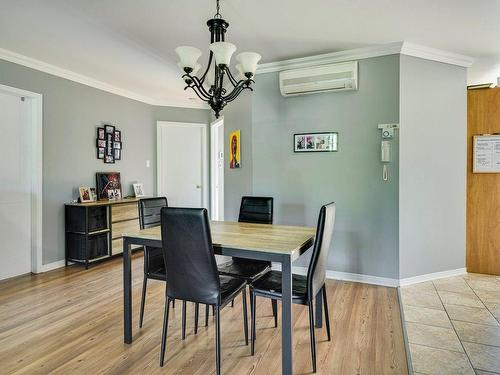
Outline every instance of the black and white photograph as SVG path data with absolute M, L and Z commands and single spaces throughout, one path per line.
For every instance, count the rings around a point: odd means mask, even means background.
M 105 133 L 107 134 L 111 134 L 112 136 L 115 130 L 115 127 L 112 125 L 105 125 Z
M 105 129 L 101 127 L 98 127 L 97 130 L 97 139 L 102 140 L 106 139 L 105 138 Z

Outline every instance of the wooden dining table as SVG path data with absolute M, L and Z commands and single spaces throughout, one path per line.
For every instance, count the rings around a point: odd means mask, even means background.
M 313 245 L 316 229 L 308 227 L 244 223 L 221 221 L 212 221 L 210 225 L 214 252 L 220 255 L 275 262 L 281 264 L 282 282 L 282 374 L 292 374 L 293 363 L 292 300 L 292 262 Z M 162 247 L 160 226 L 127 233 L 123 235 L 124 326 L 124 341 L 127 345 L 133 342 L 132 328 L 132 303 L 131 246 L 136 245 L 158 247 Z M 316 297 L 316 327 L 322 327 L 322 301 L 320 292 Z

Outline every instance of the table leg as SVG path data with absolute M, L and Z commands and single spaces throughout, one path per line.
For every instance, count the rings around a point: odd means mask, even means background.
M 293 348 L 292 325 L 292 277 L 291 260 L 288 256 L 282 263 L 282 374 L 287 375 L 292 375 L 293 359 L 292 354 Z
M 123 240 L 123 280 L 124 288 L 123 286 L 124 296 L 124 342 L 128 344 L 132 343 L 132 296 L 131 273 L 131 247 L 128 240 L 125 237 Z
M 320 289 L 316 296 L 315 319 L 315 327 L 317 328 L 321 328 L 322 326 L 322 320 L 323 314 L 322 303 L 323 301 L 322 290 Z

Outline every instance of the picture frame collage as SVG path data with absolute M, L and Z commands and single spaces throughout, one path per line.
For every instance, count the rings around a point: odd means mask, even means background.
M 97 159 L 101 159 L 107 164 L 114 164 L 116 160 L 121 160 L 122 156 L 122 135 L 121 130 L 118 130 L 114 125 L 106 124 L 102 127 L 98 127 L 97 130 L 96 144 L 97 152 Z

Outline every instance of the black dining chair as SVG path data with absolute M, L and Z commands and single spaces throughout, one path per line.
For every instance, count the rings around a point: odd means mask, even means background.
M 217 375 L 221 373 L 220 315 L 220 311 L 241 292 L 243 301 L 243 315 L 245 342 L 248 346 L 248 331 L 246 293 L 246 282 L 241 279 L 219 275 L 212 242 L 209 218 L 206 209 L 186 208 L 161 208 L 161 227 L 163 251 L 167 273 L 167 286 L 163 327 L 160 358 L 160 366 L 163 366 L 165 354 L 168 329 L 169 309 L 171 301 L 175 299 L 194 302 L 197 308 L 199 304 L 215 306 L 216 371 Z
M 292 274 L 292 297 L 293 303 L 308 305 L 309 309 L 309 317 L 312 363 L 313 367 L 313 372 L 316 372 L 316 354 L 315 341 L 314 322 L 313 299 L 321 290 L 323 296 L 325 319 L 328 341 L 331 341 L 327 296 L 325 283 L 327 258 L 331 242 L 333 232 L 336 206 L 335 203 L 330 203 L 321 207 L 318 221 L 315 241 L 311 258 L 308 268 L 307 276 Z M 275 300 L 282 300 L 282 295 L 281 272 L 277 271 L 271 271 L 263 276 L 250 286 L 251 310 L 251 354 L 254 355 L 254 351 L 256 335 L 256 320 L 255 316 L 256 304 L 256 296 L 266 297 Z
M 166 275 L 165 266 L 162 249 L 148 246 L 144 246 L 144 273 L 140 312 L 139 327 L 142 327 L 143 323 L 147 284 L 147 280 L 150 279 L 166 281 Z M 139 214 L 140 228 L 145 229 L 160 226 L 161 218 L 160 212 L 162 207 L 168 207 L 168 202 L 166 197 L 156 197 L 154 198 L 144 198 L 139 200 Z
M 271 262 L 239 258 L 233 257 L 230 261 L 220 265 L 218 269 L 220 274 L 239 278 L 244 280 L 250 285 L 271 270 Z M 273 223 L 273 197 L 265 197 L 243 196 L 241 200 L 239 215 L 238 221 L 244 223 L 269 224 Z M 275 325 L 277 328 L 277 304 L 275 300 L 272 300 L 272 306 Z

